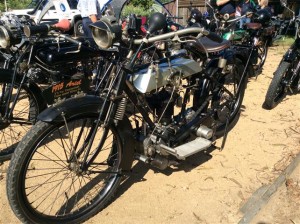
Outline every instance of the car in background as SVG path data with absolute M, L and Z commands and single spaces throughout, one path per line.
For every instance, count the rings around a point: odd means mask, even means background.
M 76 36 L 82 36 L 83 34 L 82 20 L 80 12 L 77 8 L 78 0 L 33 0 L 26 9 L 10 10 L 5 14 L 14 14 L 18 16 L 27 15 L 37 23 L 55 23 L 62 19 L 68 19 L 71 23 L 72 28 L 71 32 Z

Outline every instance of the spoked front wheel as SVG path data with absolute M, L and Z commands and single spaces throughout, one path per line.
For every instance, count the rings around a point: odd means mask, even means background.
M 71 120 L 57 124 L 50 124 L 39 121 L 24 138 L 16 150 L 9 167 L 7 185 L 7 192 L 9 201 L 13 211 L 22 222 L 35 223 L 79 223 L 88 219 L 97 213 L 105 207 L 116 192 L 121 180 L 121 171 L 120 166 L 122 155 L 121 140 L 115 127 L 94 127 L 98 116 L 95 114 L 86 116 L 76 117 Z M 88 165 L 83 161 L 88 161 L 94 154 L 97 158 Z M 92 131 L 97 129 L 95 138 L 91 141 Z M 91 143 L 91 151 L 87 150 Z
M 0 81 L 0 161 L 9 160 L 17 145 L 22 138 L 29 130 L 35 122 L 38 114 L 46 107 L 40 98 L 30 87 L 30 85 L 26 85 L 20 86 L 20 84 L 16 83 L 13 86 L 12 92 L 11 99 L 9 103 L 8 102 L 9 93 L 11 86 L 10 82 Z M 10 116 L 7 116 L 6 112 L 9 112 L 13 105 L 12 101 L 15 102 L 14 108 Z M 9 108 L 7 111 L 7 104 L 9 104 Z M 20 89 L 20 92 L 17 96 L 17 93 Z

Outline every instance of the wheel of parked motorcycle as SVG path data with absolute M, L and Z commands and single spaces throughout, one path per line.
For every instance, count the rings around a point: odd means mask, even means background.
M 282 61 L 284 62 L 281 62 L 274 74 L 274 76 L 271 82 L 265 97 L 264 105 L 263 105 L 265 109 L 272 109 L 278 105 L 285 96 L 287 91 L 286 85 L 289 80 L 288 81 L 291 72 L 292 64 L 288 62 Z
M 77 36 L 83 36 L 84 34 L 82 20 L 79 20 L 75 22 L 74 27 L 74 35 Z
M 247 84 L 247 76 L 243 77 L 242 76 L 245 68 L 243 62 L 237 59 L 235 64 L 233 64 L 230 72 L 224 76 L 225 75 L 220 74 L 220 82 L 224 84 L 222 88 L 217 92 L 217 96 L 214 97 L 212 105 L 214 111 L 216 111 L 215 119 L 217 120 L 216 133 L 216 137 L 222 137 L 227 129 L 227 131 L 232 129 L 236 123 L 238 119 L 238 117 L 244 96 L 245 91 Z M 240 89 L 237 87 L 240 86 Z
M 262 70 L 262 68 L 266 60 L 268 51 L 268 41 L 261 41 L 260 43 L 259 41 L 257 48 L 258 60 L 256 65 L 254 65 L 254 67 L 257 72 L 261 72 Z
M 35 128 L 30 130 L 20 143 L 10 163 L 8 178 L 8 197 L 12 208 L 14 212 L 23 223 L 81 223 L 94 215 L 104 208 L 110 201 L 114 195 L 120 183 L 122 177 L 120 165 L 122 158 L 122 141 L 118 130 L 113 126 L 95 126 L 98 116 L 96 112 L 87 114 L 78 114 L 72 118 L 55 123 L 50 123 L 39 121 L 36 123 Z M 94 154 L 97 156 L 90 165 L 83 161 L 88 161 Z M 91 150 L 87 151 L 90 145 Z M 83 159 L 87 156 L 87 160 Z
M 19 95 L 16 99 L 18 89 L 20 85 L 16 83 L 13 87 L 13 89 L 10 102 L 16 100 L 16 104 L 12 113 L 8 116 L 7 110 L 12 107 L 12 102 L 7 108 L 7 100 L 9 96 L 9 89 L 11 88 L 11 84 L 0 80 L 0 110 L 1 114 L 0 125 L 0 161 L 10 160 L 11 156 L 19 142 L 22 138 L 28 131 L 36 120 L 37 116 L 41 111 L 43 109 L 41 105 L 40 101 L 32 90 L 32 89 L 25 85 L 21 87 Z

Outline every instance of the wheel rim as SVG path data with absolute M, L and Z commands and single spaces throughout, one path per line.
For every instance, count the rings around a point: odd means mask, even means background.
M 259 60 L 257 64 L 257 66 L 259 69 L 262 68 L 265 62 L 267 55 L 267 42 L 263 42 L 261 46 L 258 47 L 258 60 Z
M 0 85 L 0 92 L 2 97 L 0 97 L 0 101 L 2 105 L 1 108 L 0 131 L 0 160 L 6 160 L 13 152 L 18 143 L 22 138 L 29 130 L 32 126 L 35 121 L 39 111 L 38 110 L 37 102 L 26 89 L 22 88 L 16 103 L 12 116 L 8 118 L 4 118 L 5 108 L 6 108 L 5 104 L 7 95 L 6 93 L 8 88 L 11 88 L 5 82 Z M 13 87 L 12 102 L 16 96 L 18 86 Z M 11 109 L 12 104 L 10 104 Z
M 94 119 L 85 119 L 76 120 L 68 123 L 69 136 L 65 126 L 55 128 L 50 135 L 44 136 L 35 148 L 34 152 L 30 156 L 23 175 L 23 182 L 24 190 L 23 195 L 26 206 L 36 216 L 41 216 L 54 221 L 72 220 L 75 217 L 81 217 L 100 204 L 105 202 L 106 198 L 114 184 L 119 179 L 120 175 L 119 167 L 121 158 L 120 147 L 115 138 L 115 130 L 111 129 L 108 134 L 103 148 L 94 163 L 84 172 L 79 171 L 80 163 L 85 153 L 84 150 L 76 160 L 69 160 L 71 150 L 70 138 L 73 146 L 77 146 L 77 152 L 84 142 L 84 138 L 88 138 Z M 103 132 L 99 129 L 92 148 L 92 152 L 95 152 L 97 141 Z M 76 137 L 81 134 L 82 138 L 79 142 L 76 142 Z M 91 153 L 87 156 L 91 157 Z

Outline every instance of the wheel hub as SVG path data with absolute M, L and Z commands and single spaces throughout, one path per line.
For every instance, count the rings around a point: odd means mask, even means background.
M 6 119 L 2 119 L 4 118 L 1 116 L 0 117 L 0 130 L 2 130 L 6 128 L 10 125 L 10 121 Z
M 71 162 L 69 165 L 69 169 L 78 175 L 84 174 L 83 173 L 83 172 L 81 168 L 81 164 L 77 162 Z

